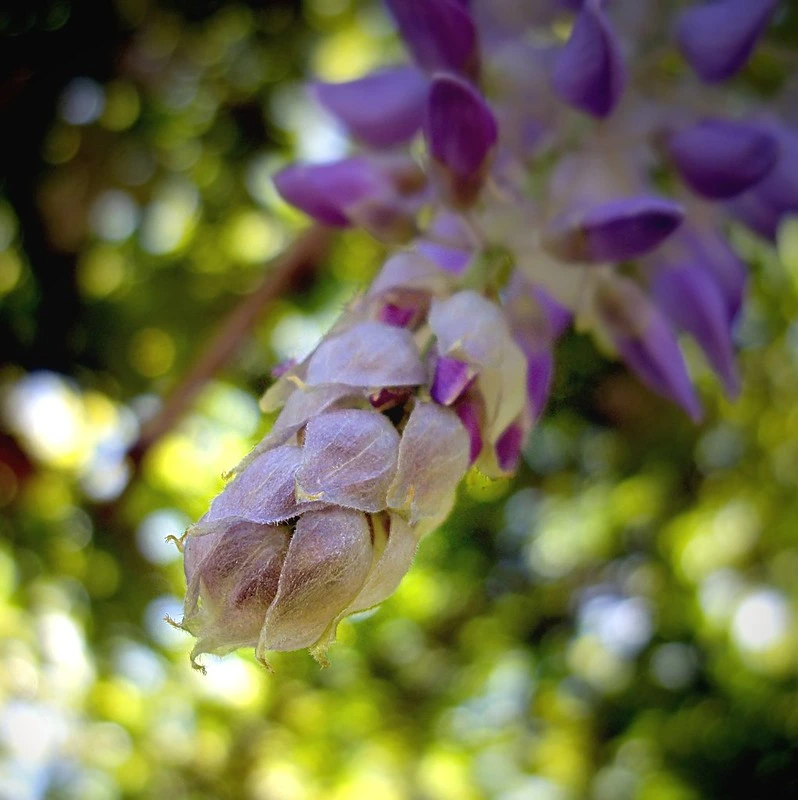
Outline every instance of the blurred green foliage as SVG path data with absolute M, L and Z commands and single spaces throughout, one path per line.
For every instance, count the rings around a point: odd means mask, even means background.
M 204 511 L 221 478 L 266 428 L 255 402 L 273 362 L 305 353 L 379 264 L 380 248 L 358 233 L 340 237 L 317 273 L 279 301 L 183 421 L 150 451 L 132 483 L 124 454 L 160 396 L 176 384 L 217 322 L 262 278 L 264 268 L 304 223 L 277 199 L 268 176 L 293 154 L 323 158 L 341 152 L 345 141 L 302 92 L 302 77 L 349 78 L 401 52 L 378 6 L 347 0 L 188 3 L 130 0 L 94 5 L 53 0 L 2 11 L 3 200 L 0 209 L 0 336 L 6 355 L 0 377 L 4 431 L 0 437 L 0 793 L 3 800 L 153 798 L 521 800 L 675 800 L 798 797 L 798 220 L 784 227 L 779 254 L 737 230 L 736 242 L 752 265 L 752 295 L 739 335 L 745 389 L 736 404 L 721 400 L 697 352 L 687 353 L 711 412 L 697 428 L 574 335 L 561 343 L 557 391 L 515 481 L 490 482 L 469 474 L 457 512 L 424 546 L 398 593 L 378 610 L 345 623 L 325 671 L 305 653 L 277 654 L 270 675 L 247 653 L 207 661 L 207 678 L 190 670 L 188 637 L 163 623 L 164 613 L 178 615 L 184 585 L 178 552 L 163 541 Z M 752 70 L 762 92 L 783 80 L 765 55 Z M 777 36 L 791 46 L 792 6 Z

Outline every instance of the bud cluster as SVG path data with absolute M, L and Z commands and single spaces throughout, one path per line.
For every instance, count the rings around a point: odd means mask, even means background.
M 281 197 L 317 220 L 334 227 L 360 226 L 396 249 L 371 286 L 304 362 L 286 369 L 262 401 L 266 411 L 282 410 L 271 432 L 239 466 L 233 479 L 183 541 L 188 588 L 183 627 L 199 638 L 194 654 L 254 646 L 261 661 L 270 650 L 309 648 L 321 659 L 343 617 L 377 605 L 394 591 L 411 562 L 419 539 L 445 519 L 469 464 L 492 477 L 513 472 L 528 432 L 545 407 L 554 368 L 554 345 L 572 322 L 620 357 L 643 382 L 699 419 L 702 411 L 677 341 L 680 329 L 694 338 L 731 396 L 740 389 L 731 338 L 744 293 L 745 269 L 723 236 L 723 223 L 731 216 L 772 238 L 783 216 L 798 208 L 798 136 L 763 112 L 729 116 L 718 93 L 705 88 L 731 77 L 745 64 L 776 10 L 777 0 L 719 0 L 687 7 L 670 22 L 668 3 L 647 0 L 385 0 L 414 63 L 387 67 L 356 81 L 312 86 L 315 99 L 349 130 L 359 152 L 331 164 L 293 164 L 274 176 Z M 669 57 L 656 40 L 670 28 L 689 70 L 684 78 L 664 80 L 658 66 Z M 421 163 L 411 145 L 421 136 L 427 153 Z M 552 35 L 564 19 L 571 30 L 562 42 Z

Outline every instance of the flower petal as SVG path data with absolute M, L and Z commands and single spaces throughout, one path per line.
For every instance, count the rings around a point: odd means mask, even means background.
M 428 84 L 424 76 L 412 66 L 397 66 L 379 70 L 360 79 L 342 83 L 315 83 L 313 89 L 317 100 L 349 129 L 353 135 L 369 145 L 378 148 L 387 148 L 409 141 L 420 128 L 423 120 Z
M 375 297 L 391 291 L 404 290 L 417 290 L 430 293 L 441 292 L 447 285 L 446 277 L 442 275 L 432 262 L 411 250 L 398 252 L 390 257 L 384 264 L 368 290 L 368 296 Z
M 437 337 L 440 355 L 468 361 L 475 369 L 478 375 L 474 389 L 479 392 L 484 401 L 486 436 L 492 443 L 521 412 L 525 404 L 526 382 L 526 364 L 523 353 L 513 339 L 506 319 L 500 307 L 476 292 L 468 290 L 459 292 L 444 300 L 433 303 L 429 318 L 430 326 Z
M 528 408 L 530 416 L 533 422 L 539 419 L 546 407 L 551 391 L 554 373 L 554 353 L 550 350 L 540 350 L 527 353 L 527 386 Z
M 335 641 L 338 624 L 347 616 L 372 608 L 387 599 L 397 588 L 403 577 L 409 570 L 416 551 L 419 537 L 418 530 L 411 528 L 398 514 L 392 513 L 375 515 L 370 518 L 373 537 L 373 556 L 372 565 L 362 589 L 352 601 L 327 628 L 323 636 L 314 647 L 314 655 L 318 653 L 323 654 L 331 642 Z
M 676 25 L 676 37 L 683 55 L 701 79 L 709 83 L 719 82 L 732 76 L 748 61 L 760 36 L 766 28 L 779 0 L 720 0 L 690 7 L 679 15 Z
M 697 193 L 711 199 L 727 199 L 738 195 L 761 181 L 775 165 L 779 154 L 779 146 L 776 137 L 763 128 L 743 123 L 716 119 L 708 119 L 680 131 L 671 138 L 668 144 L 669 151 L 683 179 Z
M 745 265 L 733 250 L 723 235 L 718 230 L 687 227 L 678 232 L 673 241 L 684 248 L 679 260 L 698 267 L 710 276 L 723 297 L 728 321 L 732 323 L 737 320 L 743 303 L 747 280 L 747 270 Z
M 218 533 L 205 536 L 187 536 L 184 547 L 187 583 L 187 591 L 183 627 L 198 638 L 192 657 L 205 652 L 224 654 L 239 647 L 256 646 L 268 607 L 276 595 L 281 568 L 289 546 L 290 530 L 286 527 L 273 527 L 238 521 Z
M 374 518 L 375 540 L 375 561 L 361 590 L 352 602 L 345 610 L 344 614 L 348 615 L 371 608 L 382 602 L 394 592 L 410 567 L 417 548 L 418 538 L 414 530 L 397 514 L 389 513 L 387 526 L 381 516 Z M 378 553 L 378 544 L 382 551 Z
M 353 409 L 332 410 L 313 418 L 307 424 L 301 464 L 296 474 L 298 496 L 359 510 L 376 512 L 385 508 L 387 491 L 395 475 L 399 445 L 399 435 L 388 419 L 377 411 Z
M 597 0 L 585 0 L 575 22 L 570 38 L 558 54 L 553 67 L 552 78 L 554 90 L 563 101 L 584 112 L 599 118 L 606 117 L 614 110 L 625 88 L 627 77 L 618 39 Z
M 564 214 L 554 220 L 545 235 L 545 246 L 558 257 L 567 261 L 598 263 L 613 263 L 641 256 L 657 247 L 678 228 L 684 216 L 682 207 L 671 201 L 651 196 L 644 195 L 612 200 L 589 208 Z
M 443 356 L 436 360 L 434 376 L 430 391 L 432 399 L 439 404 L 448 406 L 453 404 L 468 388 L 473 382 L 476 376 L 476 372 L 467 362 Z
M 652 389 L 680 405 L 694 421 L 699 421 L 702 411 L 686 369 L 683 357 L 672 329 L 663 315 L 634 282 L 625 278 L 616 277 L 602 281 L 594 297 L 596 318 L 613 343 L 621 357 L 640 379 Z
M 313 417 L 318 415 L 345 399 L 350 399 L 362 396 L 362 392 L 348 385 L 336 384 L 325 384 L 318 386 L 297 386 L 292 394 L 288 398 L 270 433 L 265 438 L 264 443 L 268 442 L 285 443 L 302 427 Z
M 723 381 L 727 394 L 734 398 L 740 391 L 739 377 L 734 358 L 731 324 L 723 296 L 709 274 L 698 266 L 685 264 L 680 266 L 667 266 L 657 270 L 651 286 L 653 299 L 670 320 L 680 328 L 689 332 L 697 341 L 715 371 Z
M 491 109 L 475 88 L 465 81 L 450 75 L 441 75 L 434 79 L 430 90 L 424 127 L 424 131 L 430 154 L 439 177 L 442 191 L 446 200 L 456 207 L 465 208 L 473 204 L 479 193 L 486 176 L 490 158 L 498 138 L 498 127 Z
M 298 522 L 281 571 L 277 593 L 266 615 L 256 651 L 261 659 L 267 651 L 286 651 L 310 647 L 320 639 L 329 625 L 362 589 L 372 563 L 372 550 L 370 529 L 365 514 L 356 511 L 334 508 L 303 515 Z
M 483 442 L 482 429 L 484 425 L 484 405 L 476 393 L 472 392 L 454 406 L 454 410 L 467 433 L 469 438 L 469 466 L 476 462 L 483 450 Z
M 447 70 L 473 77 L 478 73 L 478 53 L 476 29 L 469 13 L 462 5 L 454 0 L 386 0 L 386 4 L 417 64 L 428 72 Z
M 315 504 L 298 503 L 295 497 L 294 486 L 295 475 L 302 459 L 302 451 L 297 447 L 282 445 L 258 454 L 247 464 L 213 501 L 209 511 L 192 529 L 197 535 L 215 530 L 224 525 L 231 519 L 238 519 L 259 524 L 274 524 L 295 517 Z
M 426 376 L 417 347 L 410 332 L 381 322 L 362 322 L 337 335 L 324 340 L 310 358 L 306 381 L 310 386 L 335 383 L 374 389 L 391 386 L 410 386 L 424 383 Z
M 418 402 L 414 408 L 403 431 L 399 449 L 398 469 L 388 495 L 388 507 L 407 514 L 411 526 L 425 518 L 440 519 L 448 514 L 454 499 L 456 489 L 468 466 L 468 435 L 453 411 L 433 403 Z
M 501 434 L 496 443 L 495 448 L 498 466 L 502 472 L 509 473 L 513 472 L 517 467 L 521 455 L 522 449 L 526 436 L 526 432 L 523 425 L 519 422 L 514 422 Z
M 778 139 L 780 151 L 775 167 L 763 180 L 749 191 L 732 201 L 730 205 L 732 212 L 751 228 L 764 237 L 775 241 L 779 225 L 786 215 L 798 212 L 798 133 L 781 125 L 773 124 L 769 129 Z
M 347 207 L 385 193 L 386 183 L 372 163 L 361 157 L 353 157 L 336 162 L 321 164 L 296 163 L 285 168 L 274 176 L 275 187 L 284 200 L 320 222 L 336 227 L 347 227 L 352 223 L 346 211 Z

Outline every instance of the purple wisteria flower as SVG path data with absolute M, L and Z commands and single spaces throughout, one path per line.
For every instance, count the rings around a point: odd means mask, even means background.
M 451 276 L 422 255 L 407 250 L 389 260 L 369 291 L 305 361 L 288 369 L 263 398 L 264 409 L 283 408 L 269 434 L 237 468 L 233 479 L 213 502 L 208 513 L 187 532 L 184 542 L 187 596 L 182 627 L 199 638 L 192 657 L 251 645 L 264 663 L 268 652 L 309 647 L 321 662 L 342 618 L 378 604 L 393 591 L 410 565 L 420 537 L 437 527 L 451 511 L 457 487 L 471 461 L 472 436 L 477 433 L 486 444 L 480 457 L 489 471 L 508 472 L 522 443 L 526 385 L 525 364 L 498 306 L 473 291 L 452 292 Z M 434 364 L 459 357 L 473 375 L 459 396 L 441 397 L 436 388 Z M 412 310 L 412 321 L 398 325 L 382 322 L 388 305 Z M 479 408 L 473 431 L 463 424 L 456 405 L 473 401 Z M 463 311 L 475 328 L 463 329 Z
M 785 217 L 798 211 L 798 131 L 792 130 L 783 125 L 771 122 L 767 127 L 778 141 L 779 153 L 774 167 L 762 180 L 748 191 L 732 200 L 729 207 L 733 214 L 753 230 L 768 239 L 775 240 L 779 226 Z
M 764 127 L 718 119 L 707 119 L 676 133 L 669 141 L 669 151 L 680 174 L 685 181 L 696 193 L 713 200 L 729 199 L 738 195 L 761 182 L 774 167 L 779 156 L 779 144 L 777 138 Z
M 601 280 L 594 294 L 594 313 L 598 324 L 626 363 L 650 388 L 677 403 L 697 422 L 701 417 L 702 412 L 672 328 L 663 315 L 634 281 L 621 277 Z
M 778 0 L 712 0 L 689 7 L 681 13 L 676 23 L 676 36 L 683 54 L 692 67 L 702 80 L 711 83 L 722 81 L 732 76 L 740 70 L 750 57 L 759 38 L 767 26 L 778 4 Z
M 379 70 L 363 78 L 343 83 L 315 83 L 312 88 L 317 101 L 343 123 L 355 138 L 375 148 L 387 148 L 405 143 L 411 139 L 421 127 L 427 98 L 428 83 L 423 74 L 413 67 L 404 65 Z
M 575 22 L 570 38 L 557 56 L 553 67 L 552 78 L 554 90 L 561 99 L 579 110 L 599 118 L 607 117 L 618 104 L 627 82 L 627 76 L 619 41 L 601 6 L 601 0 L 584 0 Z
M 775 14 L 776 0 L 714 0 L 688 6 L 669 25 L 645 26 L 630 3 L 593 0 L 385 0 L 386 8 L 407 48 L 412 64 L 388 64 L 352 82 L 312 84 L 313 95 L 352 135 L 354 151 L 333 164 L 289 164 L 273 179 L 281 198 L 321 223 L 336 228 L 362 227 L 390 248 L 380 272 L 305 360 L 282 367 L 260 405 L 277 416 L 271 430 L 235 470 L 234 477 L 183 539 L 187 592 L 182 626 L 198 638 L 192 657 L 252 646 L 264 664 L 269 652 L 308 647 L 321 662 L 343 618 L 381 603 L 397 588 L 421 540 L 447 519 L 462 477 L 472 468 L 493 479 L 516 471 L 530 430 L 544 413 L 558 364 L 558 342 L 572 326 L 597 338 L 603 352 L 618 356 L 642 382 L 699 421 L 703 410 L 680 346 L 680 334 L 694 338 L 730 398 L 741 390 L 732 336 L 744 302 L 747 270 L 725 237 L 733 218 L 774 239 L 785 216 L 798 211 L 798 131 L 735 98 L 733 120 L 717 86 L 695 91 L 693 73 L 714 85 L 742 70 Z M 671 48 L 688 61 L 675 78 Z
M 416 63 L 423 69 L 431 73 L 439 71 L 449 71 L 475 78 L 479 69 L 479 51 L 475 24 L 464 3 L 457 0 L 386 0 L 386 4 Z
M 683 210 L 677 203 L 653 196 L 637 196 L 613 200 L 580 210 L 573 211 L 555 218 L 544 235 L 548 249 L 564 261 L 599 263 L 619 262 L 641 256 L 653 250 L 675 231 L 681 223 L 684 215 Z
M 458 208 L 468 208 L 477 200 L 485 180 L 498 135 L 497 123 L 491 109 L 477 91 L 467 82 L 453 76 L 439 76 L 433 81 L 428 100 L 424 130 L 435 175 L 439 181 L 442 196 L 451 205 Z

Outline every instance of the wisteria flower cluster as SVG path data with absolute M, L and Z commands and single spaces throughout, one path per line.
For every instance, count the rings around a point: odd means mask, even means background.
M 308 647 L 321 660 L 342 618 L 377 605 L 393 592 L 410 566 L 419 539 L 445 520 L 469 465 L 492 477 L 513 473 L 529 430 L 544 410 L 552 379 L 555 343 L 573 323 L 623 360 L 642 381 L 698 419 L 702 412 L 676 337 L 681 330 L 696 340 L 730 397 L 740 390 L 731 336 L 745 289 L 745 268 L 724 237 L 724 224 L 734 217 L 764 236 L 774 237 L 783 216 L 798 209 L 798 136 L 760 108 L 732 113 L 717 85 L 742 69 L 777 10 L 777 0 L 713 0 L 670 13 L 669 4 L 650 0 L 385 0 L 412 59 L 410 64 L 385 67 L 357 81 L 313 84 L 314 98 L 349 130 L 357 150 L 334 164 L 295 163 L 274 176 L 282 198 L 327 226 L 363 228 L 393 248 L 376 280 L 304 362 L 287 367 L 264 398 L 264 410 L 281 411 L 272 430 L 236 470 L 235 476 L 184 540 L 187 595 L 182 626 L 198 638 L 193 656 L 255 646 L 257 655 Z M 687 66 L 664 72 L 678 51 Z

